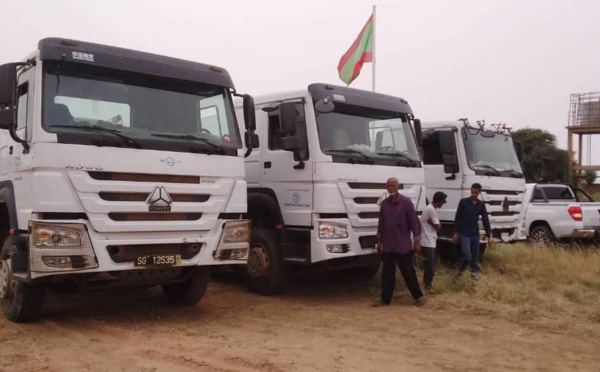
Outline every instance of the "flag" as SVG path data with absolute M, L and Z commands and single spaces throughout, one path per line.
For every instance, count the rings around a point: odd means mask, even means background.
M 371 16 L 350 48 L 341 58 L 338 65 L 338 71 L 340 79 L 349 85 L 354 80 L 357 78 L 364 62 L 372 62 L 373 58 L 372 50 L 373 44 L 373 14 Z

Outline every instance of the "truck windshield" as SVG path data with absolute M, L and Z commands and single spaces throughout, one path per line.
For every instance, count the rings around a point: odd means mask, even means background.
M 180 81 L 82 65 L 46 62 L 44 66 L 44 97 L 43 126 L 47 131 L 56 133 L 59 142 L 101 145 L 106 146 L 126 147 L 132 144 L 145 149 L 215 153 L 236 155 L 240 141 L 232 109 L 230 93 L 226 88 L 205 84 Z
M 411 127 L 406 114 L 356 106 L 336 103 L 335 110 L 329 113 L 323 113 L 317 112 L 317 122 L 321 148 L 324 153 L 333 156 L 334 160 L 347 158 L 353 161 L 374 164 L 413 166 L 420 166 L 420 157 Z
M 503 134 L 496 134 L 492 137 L 484 137 L 479 132 L 475 133 L 463 129 L 463 136 L 468 163 L 470 168 L 479 174 L 483 174 L 493 176 L 523 178 L 521 167 L 511 137 Z

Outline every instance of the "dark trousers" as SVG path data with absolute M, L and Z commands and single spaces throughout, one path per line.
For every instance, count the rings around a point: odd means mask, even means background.
M 381 299 L 383 303 L 390 304 L 395 285 L 396 277 L 396 264 L 398 265 L 405 282 L 413 298 L 418 300 L 423 295 L 420 288 L 413 263 L 413 254 L 412 251 L 406 254 L 402 254 L 385 252 L 382 253 L 382 286 Z
M 423 281 L 425 289 L 431 289 L 433 280 L 435 273 L 435 247 L 422 247 L 422 255 L 424 259 L 423 265 L 424 267 L 424 272 Z

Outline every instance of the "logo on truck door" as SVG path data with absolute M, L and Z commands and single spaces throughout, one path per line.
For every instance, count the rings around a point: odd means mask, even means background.
M 146 203 L 149 204 L 149 211 L 160 211 L 162 212 L 167 211 L 171 211 L 171 206 L 172 200 L 170 196 L 166 190 L 163 186 L 155 186 L 154 190 L 150 193 L 146 200 Z

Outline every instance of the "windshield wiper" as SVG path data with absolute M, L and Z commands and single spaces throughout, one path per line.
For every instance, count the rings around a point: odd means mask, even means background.
M 508 170 L 503 170 L 500 172 L 506 173 L 510 173 L 515 176 L 519 177 L 523 177 L 523 173 L 514 169 L 506 169 Z
M 495 172 L 496 174 L 501 175 L 501 172 L 495 168 L 489 165 L 485 164 L 486 165 L 474 165 L 474 167 L 483 168 L 491 170 Z
M 329 152 L 348 153 L 353 153 L 358 154 L 365 158 L 366 161 L 371 164 L 374 164 L 374 160 L 370 157 L 362 152 L 358 150 L 352 149 L 325 149 L 324 152 Z
M 390 156 L 403 158 L 409 160 L 410 164 L 413 165 L 419 165 L 419 162 L 412 158 L 406 154 L 399 152 L 376 152 L 376 154 L 381 155 L 385 155 Z
M 207 138 L 199 137 L 194 136 L 189 134 L 178 135 L 174 134 L 156 133 L 151 133 L 152 136 L 168 138 L 179 139 L 183 139 L 195 141 L 200 141 L 210 146 L 221 154 L 225 154 L 226 150 L 220 146 L 211 142 Z
M 132 139 L 132 138 L 121 133 L 119 130 L 106 128 L 96 125 L 88 126 L 68 125 L 64 125 L 58 124 L 60 125 L 51 125 L 51 127 L 67 128 L 83 130 L 88 131 L 96 131 L 101 132 L 110 133 L 124 140 L 129 146 L 137 148 L 141 148 L 140 144 L 136 141 Z

